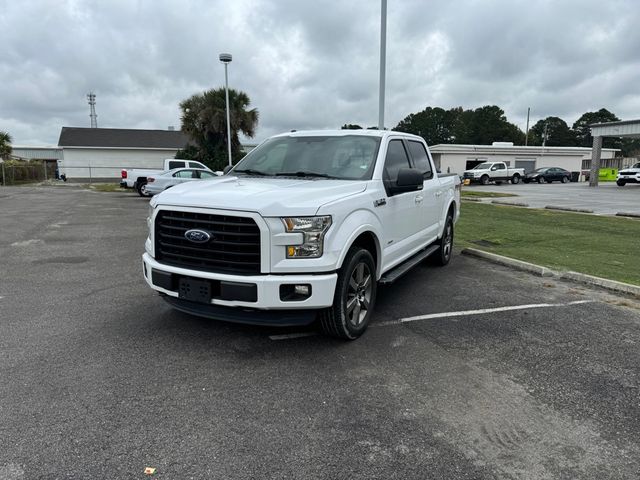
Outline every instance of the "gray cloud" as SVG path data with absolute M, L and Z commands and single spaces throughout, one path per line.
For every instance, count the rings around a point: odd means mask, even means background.
M 261 114 L 257 139 L 293 128 L 337 128 L 343 123 L 377 124 L 379 22 L 380 2 L 367 0 L 301 2 L 293 0 L 180 1 L 27 1 L 5 2 L 0 10 L 0 129 L 11 132 L 16 143 L 56 143 L 61 125 L 81 126 L 89 124 L 85 93 L 95 90 L 100 127 L 160 128 L 179 124 L 178 102 L 197 92 L 224 84 L 223 68 L 217 60 L 218 52 L 229 51 L 235 56 L 230 68 L 230 85 L 246 91 Z M 635 0 L 594 1 L 558 1 L 389 0 L 386 123 L 391 127 L 408 114 L 430 106 L 474 108 L 488 103 L 503 106 L 510 120 L 523 126 L 528 105 L 535 119 L 556 114 L 571 123 L 583 112 L 606 106 L 622 118 L 640 118 L 639 10 Z

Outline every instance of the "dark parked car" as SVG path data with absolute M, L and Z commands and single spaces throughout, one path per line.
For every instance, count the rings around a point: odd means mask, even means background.
M 559 167 L 545 167 L 543 168 L 539 168 L 526 174 L 523 180 L 526 183 L 537 181 L 539 183 L 550 183 L 554 181 L 560 181 L 563 183 L 568 183 L 571 179 L 571 172 Z

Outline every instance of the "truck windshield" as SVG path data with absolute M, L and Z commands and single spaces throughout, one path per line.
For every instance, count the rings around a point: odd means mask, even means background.
M 266 176 L 293 176 L 305 178 L 324 178 L 352 180 L 369 180 L 372 175 L 380 142 L 380 137 L 358 135 L 346 135 L 342 136 L 294 136 L 276 137 L 265 142 L 245 156 L 230 173 Z
M 477 169 L 482 170 L 489 169 L 492 165 L 492 163 L 486 163 L 486 162 L 475 166 L 473 169 Z

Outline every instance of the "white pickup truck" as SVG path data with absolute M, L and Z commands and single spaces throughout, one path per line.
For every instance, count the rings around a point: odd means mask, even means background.
M 430 256 L 442 266 L 451 260 L 455 225 L 460 213 L 460 181 L 458 176 L 437 174 L 426 143 L 420 137 L 392 131 L 365 130 L 361 131 L 342 130 L 286 133 L 267 139 L 222 177 L 174 187 L 152 198 L 147 221 L 150 230 L 142 257 L 144 278 L 150 287 L 160 293 L 171 306 L 185 312 L 214 319 L 264 325 L 306 325 L 318 320 L 323 333 L 346 339 L 359 338 L 371 320 L 378 284 L 389 284 Z
M 469 180 L 469 182 L 478 182 L 483 185 L 487 185 L 492 181 L 499 185 L 504 181 L 511 181 L 512 184 L 516 184 L 520 182 L 521 178 L 525 176 L 524 168 L 510 168 L 503 162 L 484 162 L 474 167 L 473 169 L 464 171 L 463 176 L 463 180 Z
M 165 171 L 180 168 L 190 168 L 210 170 L 207 166 L 199 162 L 191 160 L 173 159 L 164 159 L 164 168 L 160 170 L 156 169 L 125 169 L 121 170 L 121 179 L 120 186 L 123 188 L 132 188 L 136 190 L 140 196 L 151 196 L 146 190 L 147 180 L 148 176 L 158 175 Z

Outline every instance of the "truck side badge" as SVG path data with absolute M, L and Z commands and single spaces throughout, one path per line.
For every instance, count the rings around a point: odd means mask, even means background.
M 384 198 L 377 200 L 374 201 L 374 207 L 377 207 L 386 205 L 386 199 Z

